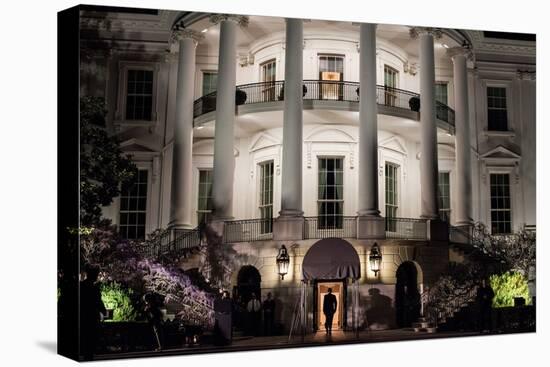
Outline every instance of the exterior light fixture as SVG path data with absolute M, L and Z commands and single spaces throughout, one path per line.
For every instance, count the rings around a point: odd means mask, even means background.
M 204 126 L 200 125 L 201 126 L 197 126 L 197 130 L 200 130 L 204 128 Z
M 369 261 L 371 270 L 375 273 L 376 277 L 379 271 L 380 271 L 380 267 L 382 258 L 379 247 L 378 246 L 376 242 L 372 245 L 371 251 L 369 257 Z
M 202 33 L 206 33 L 208 30 L 208 28 L 206 28 L 201 31 Z
M 278 268 L 278 272 L 281 277 L 281 280 L 283 280 L 285 275 L 289 272 L 288 271 L 290 260 L 290 256 L 289 258 L 288 252 L 284 244 L 283 244 L 279 250 L 279 252 L 276 258 L 276 263 Z
M 447 49 L 450 47 L 447 45 L 448 44 L 443 43 L 442 42 L 442 46 Z

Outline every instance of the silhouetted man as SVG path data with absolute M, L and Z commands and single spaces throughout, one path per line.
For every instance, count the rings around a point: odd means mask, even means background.
M 99 268 L 94 266 L 89 266 L 86 270 L 86 279 L 80 283 L 80 305 L 81 313 L 80 317 L 81 335 L 81 351 L 82 355 L 85 360 L 92 360 L 96 347 L 99 331 L 101 318 L 101 314 L 106 315 L 106 310 L 101 298 L 100 288 L 96 283 L 99 273 Z
M 251 293 L 251 298 L 248 303 L 247 307 L 249 326 L 249 331 L 253 336 L 258 336 L 260 327 L 261 317 L 261 303 L 257 298 L 255 293 Z
M 264 301 L 262 306 L 263 310 L 264 320 L 264 335 L 272 335 L 273 331 L 274 320 L 275 306 L 275 301 L 273 300 L 271 292 L 269 292 L 266 299 Z
M 332 289 L 328 287 L 328 294 L 325 295 L 323 301 L 323 312 L 325 316 L 325 328 L 327 334 L 331 334 L 332 330 L 333 316 L 337 309 L 337 301 L 336 296 L 332 294 Z
M 478 304 L 479 310 L 479 315 L 478 326 L 480 332 L 490 332 L 492 327 L 491 311 L 492 305 L 492 301 L 494 297 L 494 292 L 488 282 L 483 278 L 482 282 L 477 291 L 476 299 Z

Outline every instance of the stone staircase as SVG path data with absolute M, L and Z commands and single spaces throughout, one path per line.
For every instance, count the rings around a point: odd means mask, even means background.
M 424 317 L 420 317 L 416 322 L 412 324 L 412 327 L 415 333 L 434 333 L 437 331 L 437 327 L 436 327 L 434 322 L 428 321 L 428 319 Z

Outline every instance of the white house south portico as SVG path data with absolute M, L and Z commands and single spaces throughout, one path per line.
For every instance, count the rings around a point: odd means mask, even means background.
M 465 260 L 455 243 L 466 240 L 474 222 L 485 222 L 493 233 L 509 233 L 534 223 L 534 149 L 532 133 L 535 85 L 534 53 L 528 44 L 515 47 L 495 46 L 481 32 L 451 29 L 221 14 L 165 12 L 163 31 L 143 31 L 151 42 L 132 39 L 118 45 L 105 64 L 112 83 L 97 89 L 108 91 L 107 104 L 117 111 L 147 111 L 149 100 L 159 115 L 142 125 L 129 113 L 110 116 L 107 124 L 121 138 L 123 151 L 131 155 L 142 173 L 138 184 L 146 191 L 126 194 L 103 211 L 128 239 L 151 233 L 157 228 L 168 229 L 155 252 L 197 248 L 209 240 L 226 248 L 232 260 L 221 286 L 247 299 L 252 288 L 264 295 L 268 292 L 292 306 L 301 297 L 303 274 L 309 270 L 312 251 L 321 248 L 323 241 L 345 242 L 358 261 L 353 272 L 306 283 L 308 316 L 318 324 L 319 297 L 331 286 L 341 301 L 336 324 L 357 327 L 368 311 L 375 327 L 393 328 L 409 321 L 399 312 L 405 288 L 422 294 L 452 262 Z M 207 266 L 197 253 L 181 261 L 184 269 L 195 267 L 207 274 Z M 288 251 L 288 268 L 282 279 L 276 258 L 283 244 Z M 276 319 L 289 330 L 294 309 L 287 305 Z M 128 87 L 153 85 L 129 96 Z M 508 53 L 507 63 L 499 63 L 497 52 Z M 369 259 L 380 254 L 376 270 Z M 334 264 L 341 260 L 340 253 L 334 253 Z M 129 33 L 117 37 L 134 37 Z

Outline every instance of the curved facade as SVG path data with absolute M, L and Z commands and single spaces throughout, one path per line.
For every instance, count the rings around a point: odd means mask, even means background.
M 260 272 L 262 294 L 269 290 L 281 299 L 294 300 L 300 290 L 302 259 L 313 244 L 321 238 L 344 238 L 352 244 L 361 262 L 358 317 L 372 309 L 375 296 L 388 297 L 394 306 L 399 288 L 396 276 L 401 263 L 414 263 L 419 292 L 437 279 L 451 261 L 464 260 L 450 245 L 449 234 L 453 227 L 466 228 L 477 220 L 486 223 L 494 233 L 508 233 L 535 224 L 535 43 L 526 41 L 502 42 L 484 36 L 484 32 L 328 21 L 161 11 L 156 15 L 139 15 L 139 20 L 82 12 L 82 94 L 104 96 L 108 107 L 108 129 L 120 138 L 123 150 L 131 155 L 142 172 L 144 193 L 125 195 L 103 210 L 128 238 L 141 237 L 158 228 L 193 229 L 203 222 L 214 222 L 226 245 L 237 253 L 226 284 L 238 290 L 237 274 L 242 266 L 253 266 Z M 351 280 L 341 280 L 344 312 L 341 316 L 342 327 L 351 323 Z M 290 249 L 290 271 L 281 281 L 275 259 L 282 243 Z M 383 253 L 380 273 L 372 272 L 367 258 L 375 241 Z M 336 279 L 318 279 L 309 283 L 313 324 L 321 283 Z M 395 310 L 378 313 L 377 328 L 396 327 Z M 290 300 L 277 318 L 288 329 L 292 312 Z

